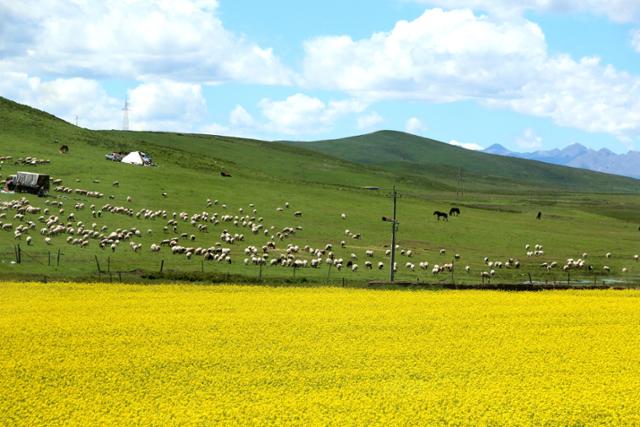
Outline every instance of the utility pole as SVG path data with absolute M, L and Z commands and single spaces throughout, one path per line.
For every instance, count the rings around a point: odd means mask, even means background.
M 390 268 L 390 282 L 393 283 L 395 273 L 394 269 L 395 263 L 396 239 L 396 234 L 398 226 L 397 215 L 397 191 L 394 185 L 392 194 L 393 202 L 393 218 L 382 217 L 382 221 L 391 222 L 392 226 L 392 238 Z

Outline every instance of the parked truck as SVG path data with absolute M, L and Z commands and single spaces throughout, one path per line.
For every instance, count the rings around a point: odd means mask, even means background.
M 14 191 L 17 193 L 27 193 L 36 194 L 42 197 L 48 193 L 50 188 L 50 179 L 49 175 L 27 172 L 17 172 L 16 175 L 9 176 L 5 183 L 5 186 L 8 191 Z

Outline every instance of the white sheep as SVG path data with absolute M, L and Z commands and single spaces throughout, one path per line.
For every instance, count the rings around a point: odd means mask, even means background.
M 606 258 L 610 258 L 612 257 L 612 253 L 611 252 L 607 252 L 605 255 Z
M 347 218 L 347 217 L 346 213 L 341 213 L 341 215 L 340 215 L 343 220 Z

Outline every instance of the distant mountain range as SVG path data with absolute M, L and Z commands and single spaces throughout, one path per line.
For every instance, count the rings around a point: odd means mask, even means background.
M 522 153 L 511 151 L 499 144 L 495 144 L 484 150 L 485 153 L 540 161 L 558 165 L 587 169 L 594 171 L 626 176 L 640 179 L 640 151 L 630 151 L 625 154 L 617 154 L 605 148 L 598 150 L 591 149 L 576 143 L 560 149 Z

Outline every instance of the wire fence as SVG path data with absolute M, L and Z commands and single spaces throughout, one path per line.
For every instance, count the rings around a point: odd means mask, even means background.
M 225 264 L 195 259 L 191 260 L 174 257 L 113 257 L 105 253 L 67 251 L 63 248 L 42 249 L 20 244 L 6 245 L 0 252 L 0 277 L 33 280 L 72 280 L 110 282 L 174 281 L 179 282 L 244 283 L 267 284 L 271 283 L 294 284 L 320 284 L 336 286 L 388 285 L 388 271 L 361 269 L 356 273 L 347 268 L 340 270 L 328 265 L 317 268 L 301 268 L 263 265 Z M 532 286 L 609 287 L 640 287 L 640 265 L 631 273 L 620 275 L 588 270 L 553 271 L 537 268 L 532 265 L 518 270 L 501 270 L 493 277 L 480 277 L 479 271 L 468 273 L 460 269 L 434 275 L 429 271 L 400 271 L 396 273 L 396 284 L 430 287 L 463 286 L 528 285 Z

